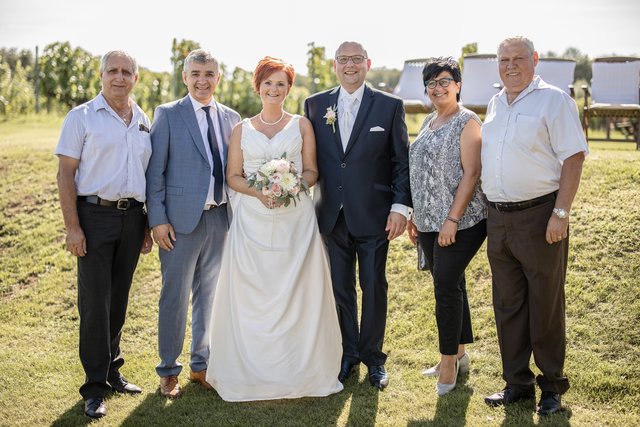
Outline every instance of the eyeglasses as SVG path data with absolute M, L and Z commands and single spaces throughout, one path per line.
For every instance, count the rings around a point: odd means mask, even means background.
M 354 64 L 361 64 L 368 57 L 361 55 L 354 55 L 352 56 L 337 56 L 336 58 L 336 62 L 343 65 L 348 63 L 350 59 Z
M 447 77 L 436 80 L 430 80 L 425 83 L 425 86 L 430 89 L 435 89 L 437 85 L 439 85 L 443 88 L 445 88 L 449 86 L 451 82 L 455 81 L 455 79 Z

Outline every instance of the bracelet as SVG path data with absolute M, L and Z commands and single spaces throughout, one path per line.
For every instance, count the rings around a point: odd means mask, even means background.
M 446 220 L 448 220 L 458 225 L 459 225 L 461 220 L 459 219 L 454 218 L 450 216 L 448 216 L 447 215 Z

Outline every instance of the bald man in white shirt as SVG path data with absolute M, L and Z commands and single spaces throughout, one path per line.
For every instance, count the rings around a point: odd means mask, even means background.
M 493 302 L 506 388 L 484 399 L 487 404 L 493 406 L 534 398 L 536 381 L 542 392 L 538 407 L 539 415 L 548 415 L 561 409 L 561 395 L 570 387 L 563 371 L 566 345 L 565 330 L 565 302 L 564 287 L 568 255 L 569 213 L 579 184 L 583 162 L 588 150 L 581 127 L 576 104 L 565 92 L 546 83 L 534 74 L 538 56 L 531 41 L 521 36 L 503 40 L 498 49 L 499 73 L 505 87 L 490 100 L 482 130 L 482 188 L 489 202 L 487 226 L 489 259 L 493 278 Z M 541 374 L 536 377 L 529 367 L 531 353 Z

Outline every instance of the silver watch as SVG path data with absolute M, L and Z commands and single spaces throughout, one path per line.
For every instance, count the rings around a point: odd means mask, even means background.
M 559 219 L 565 219 L 569 217 L 569 213 L 565 210 L 561 208 L 555 208 L 554 207 L 553 212 Z

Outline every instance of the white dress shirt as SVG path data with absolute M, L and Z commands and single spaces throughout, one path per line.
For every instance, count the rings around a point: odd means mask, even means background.
M 207 159 L 213 171 L 213 162 L 212 155 L 207 136 L 208 128 L 205 111 L 201 108 L 206 104 L 202 104 L 196 100 L 189 94 L 196 116 L 201 134 L 203 139 L 205 150 L 207 154 Z M 226 160 L 224 154 L 224 149 L 222 136 L 220 130 L 220 125 L 218 121 L 217 110 L 217 105 L 213 97 L 210 102 L 206 105 L 210 106 L 209 112 L 214 128 L 216 139 L 221 157 L 221 161 L 223 166 L 223 175 L 225 175 L 226 167 Z M 205 206 L 210 205 L 215 205 L 214 192 L 214 187 L 215 179 L 213 173 L 210 178 L 210 184 L 205 202 Z M 226 203 L 227 201 L 226 191 L 223 191 L 223 199 L 221 203 Z
M 575 101 L 563 91 L 546 83 L 537 75 L 532 82 L 510 105 L 507 101 L 507 95 L 504 89 L 493 97 L 489 103 L 485 120 L 482 126 L 481 175 L 482 189 L 490 202 L 517 202 L 533 199 L 553 192 L 559 189 L 560 175 L 563 161 L 575 154 L 581 152 L 588 153 L 588 149 L 581 125 Z
M 101 92 L 96 98 L 73 109 L 66 116 L 58 143 L 55 150 L 55 155 L 62 155 L 80 160 L 75 179 L 77 195 L 82 196 L 95 195 L 103 199 L 113 201 L 123 198 L 134 198 L 143 203 L 146 199 L 146 182 L 145 173 L 152 151 L 149 132 L 150 120 L 142 110 L 130 99 L 133 115 L 128 127 L 123 120 L 108 104 Z
M 338 119 L 340 120 L 339 124 L 343 150 L 346 151 L 347 145 L 364 95 L 365 84 L 364 83 L 357 89 L 353 93 L 349 94 L 345 88 L 341 86 L 338 97 Z M 394 203 L 391 208 L 391 212 L 399 213 L 403 215 L 408 219 L 410 218 L 410 208 L 404 205 L 398 203 Z M 342 105 L 351 105 L 350 113 L 351 112 L 350 122 L 344 131 L 345 133 L 343 137 L 344 112 L 341 113 L 341 109 L 346 108 Z
M 350 95 L 344 87 L 340 88 L 338 100 L 338 115 L 341 140 L 344 152 L 345 151 L 359 110 L 364 92 L 364 84 L 351 94 Z

